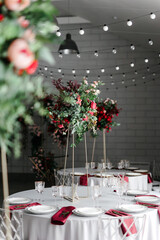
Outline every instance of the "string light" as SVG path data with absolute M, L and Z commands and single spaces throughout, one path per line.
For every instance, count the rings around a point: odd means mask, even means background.
M 149 45 L 151 45 L 152 47 L 153 43 L 153 42 L 150 38 L 148 41 Z
M 124 84 L 124 80 L 122 80 L 122 84 Z
M 77 57 L 80 58 L 80 54 L 78 52 Z
M 112 85 L 116 84 L 112 81 L 111 84 Z
M 99 51 L 95 50 L 94 54 L 97 58 L 98 56 L 98 52 Z
M 133 25 L 133 23 L 129 18 L 127 21 L 127 24 L 129 27 Z
M 45 65 L 44 70 L 47 71 L 48 69 L 47 65 L 46 67 Z
M 104 23 L 103 29 L 104 31 L 108 31 L 109 29 L 109 27 L 105 24 Z
M 74 70 L 76 69 L 72 69 L 72 72 L 74 75 L 76 71 Z
M 158 53 L 158 57 L 160 57 L 160 53 Z
M 150 69 L 151 68 L 147 67 L 147 71 L 150 71 Z
M 145 58 L 144 62 L 145 60 L 145 63 L 147 63 L 149 62 L 149 59 Z
M 86 80 L 88 79 L 88 75 L 85 76 Z
M 83 28 L 80 28 L 79 33 L 80 35 L 84 35 L 85 32 Z
M 135 50 L 135 46 L 132 44 L 131 43 L 130 48 L 133 52 Z
M 122 75 L 124 78 L 126 76 L 124 72 Z
M 111 73 L 110 76 L 111 80 L 113 77 L 113 75 Z
M 151 74 L 154 76 L 157 74 L 155 73 Z
M 114 68 L 118 71 L 120 68 L 121 67 L 117 66 Z
M 59 38 L 61 36 L 61 32 L 58 30 L 57 30 L 56 34 Z
M 100 80 L 100 75 L 98 75 L 98 80 Z
M 76 75 L 73 75 L 74 79 L 76 78 Z
M 64 77 L 64 73 L 62 73 L 62 79 Z
M 117 52 L 117 51 L 114 47 L 112 50 L 113 55 L 114 54 L 118 53 Z
M 89 68 L 88 70 L 87 68 L 86 73 L 89 74 L 90 72 Z
M 134 63 L 132 61 L 130 64 L 130 67 L 134 67 Z
M 62 58 L 63 58 L 63 57 L 62 53 L 59 53 L 59 57 Z
M 132 82 L 135 82 L 135 79 L 133 77 Z
M 134 73 L 137 75 L 138 73 L 136 69 Z
M 147 76 L 142 76 L 142 79 L 145 79 L 146 77 Z
M 105 69 L 103 68 L 101 68 L 101 72 L 104 73 L 105 71 Z
M 156 17 L 155 13 L 150 13 L 150 17 L 153 21 Z
M 60 68 L 58 68 L 58 72 L 61 73 L 62 71 L 62 69 Z

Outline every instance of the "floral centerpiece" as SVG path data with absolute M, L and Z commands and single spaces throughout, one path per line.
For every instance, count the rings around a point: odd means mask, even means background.
M 90 85 L 85 78 L 81 84 L 71 81 L 67 82 L 67 86 L 63 85 L 60 79 L 52 82 L 55 86 L 59 93 L 58 95 L 53 95 L 53 106 L 48 107 L 50 121 L 50 125 L 49 130 L 52 134 L 55 140 L 61 144 L 66 142 L 64 140 L 70 130 L 72 134 L 76 132 L 76 143 L 79 143 L 83 138 L 85 132 L 92 129 L 93 132 L 96 132 L 97 116 L 97 106 L 96 102 L 98 102 L 98 96 L 100 93 L 99 86 L 103 84 L 99 81 L 95 81 Z
M 107 133 L 108 132 L 110 131 L 112 126 L 118 126 L 119 124 L 114 121 L 113 118 L 116 114 L 117 117 L 120 111 L 117 106 L 117 102 L 111 99 L 107 98 L 107 99 L 97 103 L 97 129 L 101 130 L 106 129 Z

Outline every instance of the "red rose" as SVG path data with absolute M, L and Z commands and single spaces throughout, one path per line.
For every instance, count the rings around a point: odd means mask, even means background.
M 0 14 L 0 22 L 4 20 L 4 15 L 2 14 Z
M 58 126 L 59 128 L 63 128 L 64 127 L 63 124 L 59 124 Z
M 83 121 L 88 121 L 88 117 L 87 114 L 85 118 L 83 118 Z
M 64 121 L 67 123 L 69 123 L 69 120 L 66 118 L 64 118 Z
M 31 65 L 27 68 L 25 69 L 28 74 L 34 74 L 38 66 L 38 61 L 36 60 L 34 60 Z
M 95 112 L 90 111 L 87 112 L 90 113 L 93 117 L 94 113 Z
M 92 109 L 96 109 L 97 107 L 96 103 L 92 101 L 91 103 L 91 107 Z

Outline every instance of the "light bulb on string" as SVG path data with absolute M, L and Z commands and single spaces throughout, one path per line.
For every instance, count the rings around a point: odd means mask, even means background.
M 124 78 L 126 76 L 124 72 L 122 75 Z
M 134 67 L 135 66 L 133 62 L 131 62 L 130 65 L 130 67 Z
M 149 62 L 149 59 L 145 58 L 144 62 L 147 63 Z
M 152 73 L 153 76 L 157 75 L 155 74 L 157 73 Z
M 132 82 L 135 82 L 135 79 L 133 77 Z
M 121 67 L 117 66 L 114 68 L 118 71 L 120 68 Z
M 147 71 L 150 71 L 150 69 L 151 68 L 147 67 Z
M 72 72 L 74 75 L 76 71 L 74 70 L 76 69 L 72 69 Z
M 112 50 L 113 55 L 114 54 L 118 53 L 117 52 L 117 51 L 114 47 Z
M 89 68 L 88 70 L 87 68 L 86 73 L 89 74 L 90 72 Z
M 111 84 L 112 85 L 116 84 L 112 81 Z
M 100 75 L 98 75 L 98 80 L 100 80 Z
M 105 24 L 104 23 L 103 29 L 104 31 L 108 31 L 109 29 L 109 27 Z
M 60 68 L 58 68 L 58 72 L 61 73 L 62 71 L 62 69 Z
M 151 47 L 153 45 L 153 41 L 150 39 L 148 39 L 148 42 Z
M 56 36 L 60 37 L 61 36 L 61 32 L 58 30 L 57 29 Z
M 64 73 L 62 73 L 62 79 L 64 77 Z
M 47 71 L 48 69 L 47 65 L 46 67 L 45 65 L 44 70 Z
M 62 58 L 63 58 L 63 57 L 62 53 L 59 53 L 59 57 Z
M 50 71 L 50 75 L 53 75 L 53 71 Z
M 79 52 L 77 55 L 77 58 L 80 58 L 81 57 Z
M 101 68 L 101 72 L 104 73 L 105 71 L 105 69 L 103 68 Z
M 142 79 L 145 79 L 146 77 L 147 76 L 142 76 Z
M 86 80 L 88 80 L 88 75 L 85 76 Z
M 135 46 L 132 44 L 131 43 L 130 48 L 133 52 L 135 50 Z
M 137 75 L 138 73 L 136 69 L 134 73 Z
M 124 84 L 124 80 L 122 80 L 122 84 Z
M 156 17 L 156 14 L 154 13 L 150 13 L 150 17 L 153 21 Z
M 97 58 L 98 56 L 98 52 L 99 51 L 95 50 L 94 54 Z
M 129 18 L 127 21 L 127 26 L 129 26 L 129 27 L 133 25 L 133 23 Z
M 160 57 L 160 53 L 158 53 L 158 57 Z
M 76 76 L 76 75 L 74 74 L 73 76 L 75 80 Z
M 80 35 L 84 35 L 85 32 L 83 28 L 80 28 L 79 33 Z
M 111 73 L 110 76 L 111 80 L 113 77 L 113 75 Z

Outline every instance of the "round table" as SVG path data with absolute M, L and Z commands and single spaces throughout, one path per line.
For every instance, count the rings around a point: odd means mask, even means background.
M 91 239 L 94 240 L 100 240 L 98 233 L 99 232 L 98 225 L 98 217 L 80 217 L 73 214 L 69 217 L 64 225 L 55 225 L 51 224 L 51 218 L 54 213 L 47 214 L 43 215 L 36 215 L 27 213 L 24 209 L 24 215 L 23 219 L 24 225 L 24 240 L 54 240 L 87 240 Z M 144 236 L 143 240 L 159 240 L 160 232 L 160 220 L 156 209 L 150 209 L 142 213 L 146 215 L 145 229 L 144 232 Z M 99 199 L 99 205 L 106 210 L 116 207 L 117 201 L 117 194 L 113 192 L 109 192 L 105 188 L 103 194 Z M 70 202 L 64 199 L 60 202 L 60 198 L 58 202 L 61 206 L 73 206 L 77 207 L 88 206 L 93 206 L 93 201 L 90 197 L 88 198 L 81 198 L 75 202 Z M 28 190 L 11 195 L 10 197 L 25 197 L 30 198 L 34 201 L 38 197 L 38 193 L 34 190 Z M 54 201 L 51 192 L 51 188 L 46 188 L 43 194 L 44 204 L 50 205 L 54 205 Z M 83 196 L 87 193 L 87 189 L 90 189 L 90 187 L 78 187 L 78 191 L 79 195 L 83 194 Z M 134 197 L 128 196 L 128 201 L 135 204 Z M 160 193 L 156 192 L 149 193 L 154 194 L 160 197 Z
M 148 190 L 151 190 L 151 184 L 148 184 L 148 175 L 146 174 L 137 174 L 137 176 L 128 176 L 128 189 Z M 102 176 L 124 174 L 128 173 L 132 174 L 134 172 L 126 170 L 110 169 L 112 170 L 106 170 L 104 171 Z M 96 170 L 96 169 L 91 172 L 90 168 L 89 170 L 89 174 L 95 175 L 93 177 L 89 177 L 89 178 L 88 182 L 90 186 L 92 182 L 93 179 L 94 181 L 94 183 L 97 184 L 99 183 L 101 179 L 100 176 L 100 171 Z M 79 183 L 80 175 L 86 174 L 86 169 L 84 168 L 75 168 L 74 171 L 75 180 L 76 182 L 78 181 Z M 58 171 L 58 173 L 61 179 L 61 183 L 63 178 L 64 170 L 62 169 Z M 72 168 L 67 168 L 65 172 L 65 174 L 66 176 L 72 173 Z M 106 179 L 104 178 L 103 178 L 104 180 Z

